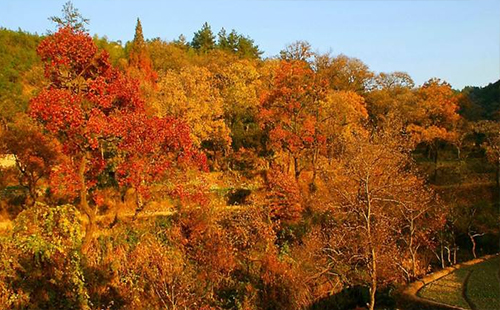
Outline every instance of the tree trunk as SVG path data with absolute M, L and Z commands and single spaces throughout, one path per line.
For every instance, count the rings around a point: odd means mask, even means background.
M 438 147 L 436 147 L 434 155 L 434 172 L 433 179 L 435 183 L 437 180 L 438 163 Z
M 476 253 L 476 246 L 475 235 L 474 235 L 470 233 L 468 233 L 468 235 L 471 241 L 472 245 L 472 253 L 474 258 L 477 258 Z
M 37 199 L 36 185 L 37 181 L 35 176 L 32 174 L 31 173 L 28 177 L 28 183 L 30 200 L 28 205 L 34 205 Z
M 301 172 L 299 168 L 298 158 L 295 156 L 293 156 L 294 171 L 294 175 L 297 182 L 298 184 L 300 174 Z
M 484 234 L 475 234 L 468 232 L 469 238 L 472 243 L 472 256 L 474 256 L 474 258 L 477 258 L 476 253 L 476 237 L 482 236 Z
M 445 247 L 447 252 L 447 260 L 450 265 L 452 265 L 451 254 L 451 249 L 449 247 Z
M 414 221 L 415 220 L 411 219 L 410 224 L 410 232 L 409 249 L 411 257 L 411 263 L 412 269 L 411 278 L 412 282 L 416 277 L 416 257 L 418 248 L 416 249 L 415 250 L 413 246 L 414 242 L 414 233 L 415 229 L 414 226 Z
M 369 310 L 374 310 L 375 304 L 375 298 L 377 287 L 377 270 L 376 257 L 376 253 L 373 247 L 373 245 L 371 251 L 372 261 L 371 280 L 370 295 L 370 299 Z
M 313 174 L 311 182 L 309 188 L 310 186 L 310 191 L 311 193 L 316 191 L 317 188 L 315 183 L 317 175 L 317 167 L 316 167 L 318 155 L 318 150 L 317 147 L 314 151 L 312 163 Z
M 27 169 L 23 167 L 17 156 L 15 156 L 15 162 L 16 166 L 19 171 L 18 178 L 19 185 L 27 190 L 28 193 L 25 200 L 25 204 L 28 206 L 34 205 L 36 201 L 36 179 L 32 172 L 27 171 Z M 24 183 L 26 178 L 26 184 Z
M 219 166 L 218 160 L 217 149 L 216 151 L 214 146 L 213 155 L 213 168 L 214 170 L 218 170 Z
M 498 197 L 498 205 L 500 208 L 500 156 L 497 160 L 497 164 L 496 181 Z
M 416 253 L 415 251 L 411 251 L 411 260 L 412 270 L 411 279 L 412 281 L 417 278 L 416 277 L 417 272 L 416 269 Z
M 365 218 L 366 224 L 366 228 L 371 259 L 371 266 L 370 275 L 371 279 L 370 290 L 370 297 L 369 310 L 374 310 L 375 304 L 375 299 L 377 287 L 377 259 L 374 242 L 372 234 L 371 219 L 372 217 L 371 200 L 368 184 L 368 177 L 365 182 L 366 207 L 367 207 Z
M 143 210 L 144 206 L 142 199 L 142 197 L 137 188 L 136 191 L 136 208 L 133 219 L 136 220 L 138 216 L 139 213 Z
M 82 247 L 82 251 L 85 253 L 90 245 L 92 240 L 95 229 L 96 221 L 96 216 L 95 211 L 89 206 L 87 198 L 87 190 L 85 176 L 86 167 L 87 163 L 87 159 L 88 153 L 85 153 L 81 159 L 79 170 L 79 175 L 81 184 L 80 195 L 80 206 L 81 210 L 85 213 L 88 219 L 88 222 L 86 226 L 86 231 L 85 236 Z
M 443 242 L 441 239 L 440 250 L 440 259 L 442 267 L 443 270 L 445 268 L 444 253 L 444 247 Z

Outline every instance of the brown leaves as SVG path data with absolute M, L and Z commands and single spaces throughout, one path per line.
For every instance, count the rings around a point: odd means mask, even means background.
M 279 226 L 282 223 L 294 223 L 301 219 L 301 213 L 303 210 L 301 203 L 301 194 L 295 179 L 275 168 L 268 172 L 267 192 L 265 200 L 265 206 L 268 210 L 270 218 L 278 223 Z
M 360 135 L 347 147 L 343 157 L 337 162 L 332 164 L 331 170 L 323 173 L 323 179 L 329 189 L 331 211 L 338 221 L 333 227 L 342 238 L 345 249 L 346 253 L 352 253 L 346 258 L 344 254 L 337 257 L 356 263 L 353 267 L 358 268 L 358 263 L 368 270 L 371 280 L 375 279 L 380 283 L 396 280 L 395 272 L 398 262 L 394 257 L 401 252 L 418 254 L 420 246 L 429 246 L 432 232 L 439 229 L 439 222 L 428 231 L 428 224 L 433 221 L 426 217 L 435 206 L 433 194 L 425 185 L 423 180 L 415 175 L 412 169 L 412 163 L 407 154 L 391 147 L 391 143 L 387 141 L 390 137 L 385 135 L 383 139 L 375 135 L 366 137 Z
M 59 163 L 61 147 L 57 141 L 43 134 L 41 128 L 37 126 L 27 118 L 21 117 L 0 134 L 0 143 L 2 146 L 2 152 L 8 154 L 14 154 L 19 174 L 19 178 L 21 185 L 26 187 L 32 203 L 37 199 L 37 186 L 40 179 L 44 177 L 48 177 L 53 167 Z

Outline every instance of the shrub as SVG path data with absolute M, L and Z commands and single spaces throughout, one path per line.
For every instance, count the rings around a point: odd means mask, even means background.
M 17 259 L 19 263 L 17 267 L 17 278 L 12 285 L 13 291 L 20 290 L 29 294 L 29 304 L 25 308 L 46 309 L 88 309 L 88 297 L 85 287 L 85 281 L 81 264 L 82 226 L 80 222 L 80 214 L 74 206 L 67 205 L 52 207 L 38 203 L 36 205 L 22 212 L 15 220 L 12 238 L 14 247 L 17 253 Z

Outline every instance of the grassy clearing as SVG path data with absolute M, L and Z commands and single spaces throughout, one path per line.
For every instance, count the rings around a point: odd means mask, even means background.
M 471 266 L 473 271 L 468 281 L 466 293 L 468 297 L 476 307 L 479 310 L 500 309 L 500 285 L 498 276 L 500 264 L 500 257 L 496 257 L 480 264 L 476 266 Z
M 449 305 L 458 306 L 467 309 L 487 310 L 500 309 L 500 257 L 497 256 L 484 262 L 471 266 L 464 267 L 457 270 L 444 277 L 429 284 L 424 287 L 418 292 L 418 296 L 441 303 Z M 467 298 L 472 304 L 468 303 L 464 295 L 464 291 Z
M 462 294 L 462 286 L 470 270 L 463 268 L 456 271 L 444 277 L 425 286 L 418 292 L 418 296 L 437 302 L 461 307 L 465 309 L 471 309 Z

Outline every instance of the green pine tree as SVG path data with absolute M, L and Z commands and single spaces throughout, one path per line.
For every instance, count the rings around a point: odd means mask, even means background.
M 216 45 L 215 42 L 215 37 L 211 29 L 210 25 L 206 22 L 205 22 L 202 27 L 199 31 L 194 33 L 194 36 L 191 43 L 191 46 L 195 49 L 201 52 L 207 52 L 214 49 Z
M 70 26 L 74 29 L 80 31 L 87 32 L 86 25 L 90 24 L 89 23 L 89 19 L 83 17 L 80 13 L 78 9 L 74 7 L 71 1 L 67 1 L 63 6 L 62 11 L 62 17 L 53 16 L 48 19 L 57 24 L 56 27 L 61 28 L 66 26 Z
M 145 44 L 142 27 L 141 23 L 139 18 L 137 18 L 137 23 L 136 25 L 134 39 L 132 43 L 132 50 L 139 51 L 144 48 Z

